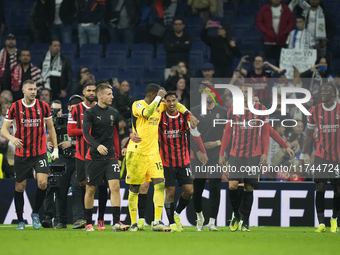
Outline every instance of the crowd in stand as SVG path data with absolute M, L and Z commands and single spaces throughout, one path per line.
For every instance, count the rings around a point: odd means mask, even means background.
M 66 101 L 73 94 L 82 95 L 82 88 L 86 83 L 107 82 L 113 85 L 115 92 L 114 106 L 121 113 L 121 133 L 126 134 L 124 130 L 131 126 L 130 115 L 131 106 L 134 100 L 142 98 L 144 92 L 133 81 L 111 77 L 97 77 L 90 66 L 85 63 L 77 69 L 67 54 L 63 54 L 63 45 L 74 43 L 79 52 L 85 44 L 99 44 L 108 49 L 108 43 L 127 45 L 127 57 L 133 56 L 133 49 L 136 42 L 152 44 L 152 57 L 165 60 L 160 81 L 167 90 L 176 91 L 180 102 L 189 108 L 193 103 L 190 99 L 190 78 L 197 77 L 208 79 L 215 78 L 231 78 L 230 84 L 253 83 L 259 101 L 266 106 L 271 105 L 271 90 L 273 86 L 303 87 L 311 91 L 313 99 L 305 105 L 309 108 L 320 101 L 318 88 L 328 80 L 334 80 L 335 85 L 340 89 L 340 74 L 336 72 L 340 67 L 330 65 L 334 59 L 332 55 L 332 40 L 336 35 L 336 26 L 333 20 L 334 12 L 325 9 L 322 0 L 270 0 L 266 1 L 236 0 L 73 0 L 36 0 L 31 7 L 27 21 L 31 35 L 29 43 L 49 43 L 49 49 L 41 53 L 39 60 L 33 63 L 29 46 L 17 49 L 23 34 L 16 34 L 6 18 L 12 16 L 6 10 L 15 3 L 19 6 L 30 1 L 0 0 L 0 28 L 4 45 L 0 53 L 1 111 L 0 121 L 2 121 L 9 104 L 23 97 L 21 90 L 23 81 L 31 79 L 37 83 L 40 91 L 40 99 L 46 102 L 57 99 Z M 293 82 L 286 79 L 284 71 L 278 68 L 281 48 L 298 49 L 316 49 L 318 58 L 314 67 L 301 73 L 295 69 Z M 248 29 L 257 30 L 262 40 L 260 48 L 250 53 L 243 47 L 239 46 L 248 39 L 247 34 L 236 38 L 238 24 L 234 21 L 248 18 L 238 15 L 242 6 L 258 6 L 262 5 Z M 293 129 L 285 130 L 281 125 L 273 127 L 276 131 L 286 137 L 291 147 L 298 153 L 302 145 L 306 120 L 305 116 L 296 108 L 290 108 L 289 113 L 292 118 L 298 120 L 298 126 Z M 273 146 L 272 154 L 267 164 L 281 164 L 286 159 L 278 147 Z M 8 160 L 13 163 L 13 146 L 2 139 L 0 143 L 1 151 L 7 152 Z M 227 90 L 222 97 L 224 106 L 228 108 L 232 105 L 232 95 Z M 195 70 L 192 58 L 195 54 L 203 58 L 202 63 L 197 63 Z M 165 57 L 160 56 L 159 49 L 163 43 Z M 198 22 L 194 24 L 185 24 L 189 17 Z M 150 68 L 149 73 L 152 77 L 154 69 Z M 194 50 L 194 45 L 204 46 Z M 292 93 L 291 98 L 300 96 Z M 310 78 L 308 82 L 303 78 Z

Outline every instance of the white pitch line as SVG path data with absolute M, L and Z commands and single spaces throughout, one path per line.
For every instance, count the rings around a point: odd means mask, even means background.
M 8 225 L 0 225 L 0 228 L 13 227 L 13 228 L 16 226 Z M 31 227 L 34 225 L 25 225 L 25 227 Z

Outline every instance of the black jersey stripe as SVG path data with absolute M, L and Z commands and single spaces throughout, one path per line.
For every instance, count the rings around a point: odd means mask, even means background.
M 170 139 L 171 140 L 167 135 L 166 139 L 167 139 L 168 148 L 169 162 L 169 166 L 172 166 L 173 164 L 173 158 L 171 156 L 173 152 L 172 153 L 171 143 Z M 166 124 L 167 122 L 170 129 L 170 126 L 169 117 L 166 115 L 165 114 Z
M 28 126 L 27 129 L 28 131 L 29 129 L 30 140 L 29 138 L 30 143 L 28 148 L 29 157 L 33 157 L 33 145 L 34 133 L 34 129 L 37 128 L 33 126 L 37 123 L 29 123 L 29 128 Z M 32 119 L 33 119 L 33 116 L 32 107 L 29 107 L 28 110 L 29 114 L 29 118 Z M 31 128 L 30 126 L 31 124 L 32 126 Z

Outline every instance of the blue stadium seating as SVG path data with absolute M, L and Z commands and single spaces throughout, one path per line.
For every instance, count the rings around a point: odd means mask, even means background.
M 153 55 L 153 46 L 150 44 L 142 43 L 144 44 L 134 44 L 132 48 L 131 55 L 133 57 L 143 56 L 147 56 L 151 58 Z
M 238 18 L 234 18 L 231 23 L 232 30 L 239 29 L 249 29 L 255 26 L 255 21 L 256 20 L 245 17 L 236 17 Z
M 99 57 L 102 55 L 102 45 L 100 44 L 93 44 L 87 43 L 89 44 L 83 44 L 80 50 L 80 57 L 96 56 Z
M 157 57 L 164 57 L 166 56 L 166 52 L 164 46 L 164 44 L 158 44 L 157 47 L 156 53 Z
M 35 66 L 37 66 L 38 63 L 42 56 L 43 55 L 31 54 L 31 63 Z
M 34 2 L 35 1 L 29 1 L 25 2 L 20 2 L 20 4 L 16 5 L 15 12 L 17 16 L 24 16 L 28 17 L 29 16 L 33 6 Z
M 143 71 L 145 70 L 149 70 L 150 66 L 151 58 L 147 58 L 146 56 L 142 57 L 137 57 L 131 58 L 126 60 L 125 69 L 126 70 L 139 70 Z
M 125 55 L 127 58 L 128 54 L 128 46 L 125 44 L 111 43 L 107 45 L 106 53 L 106 57 L 114 56 L 118 54 L 119 55 Z
M 164 71 L 164 70 L 166 66 L 166 59 L 164 58 L 153 58 L 155 59 L 151 59 L 150 68 L 150 70 L 155 71 Z
M 190 53 L 196 53 L 198 52 L 203 53 L 204 58 L 205 57 L 207 56 L 207 52 L 205 43 L 201 41 L 199 42 L 194 42 L 192 45 L 191 50 L 190 48 Z
M 81 57 L 77 59 L 74 60 L 74 68 L 75 70 L 79 70 L 82 67 L 88 67 L 91 72 L 95 70 L 97 66 L 98 60 L 99 59 L 93 56 L 91 57 Z
M 131 88 L 135 86 L 136 86 L 136 72 L 134 71 L 120 71 L 122 72 L 118 72 L 117 77 L 118 81 L 121 82 L 125 80 L 129 82 L 130 86 L 130 88 Z
M 72 43 L 61 43 L 61 53 L 67 55 L 73 55 L 74 58 L 76 55 L 76 46 Z
M 6 21 L 6 25 L 7 25 L 9 29 L 15 29 L 19 28 L 24 29 L 28 29 L 29 25 L 28 18 L 28 16 L 22 15 L 20 16 L 9 16 Z
M 47 55 L 46 54 L 49 49 L 49 44 L 45 43 L 34 43 L 30 45 L 30 53 L 33 54 L 39 54 L 43 56 L 43 55 Z
M 117 70 L 121 70 L 125 68 L 125 64 L 124 66 L 125 61 L 123 61 L 119 58 L 103 58 L 99 60 L 98 69 L 98 70 L 103 71 L 109 71 L 115 69 Z
M 145 86 L 149 84 L 150 83 L 155 83 L 160 85 L 164 79 L 164 70 L 162 71 L 152 71 L 144 72 L 141 79 L 141 86 Z
M 117 76 L 117 69 L 113 69 L 110 71 L 95 71 L 91 73 L 95 76 L 96 81 L 103 80 L 108 80 L 112 78 Z

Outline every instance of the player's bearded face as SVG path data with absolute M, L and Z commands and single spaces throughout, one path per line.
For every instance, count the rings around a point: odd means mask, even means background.
M 23 90 L 24 90 L 24 95 L 27 100 L 32 101 L 36 98 L 37 92 L 36 85 L 34 84 L 26 84 Z
M 88 86 L 86 90 L 84 91 L 86 92 L 83 92 L 86 99 L 88 101 L 92 103 L 95 99 L 95 86 Z
M 172 96 L 168 96 L 165 100 L 165 103 L 169 113 L 172 114 L 176 112 L 177 110 L 176 106 L 178 102 L 178 100 L 173 94 Z

